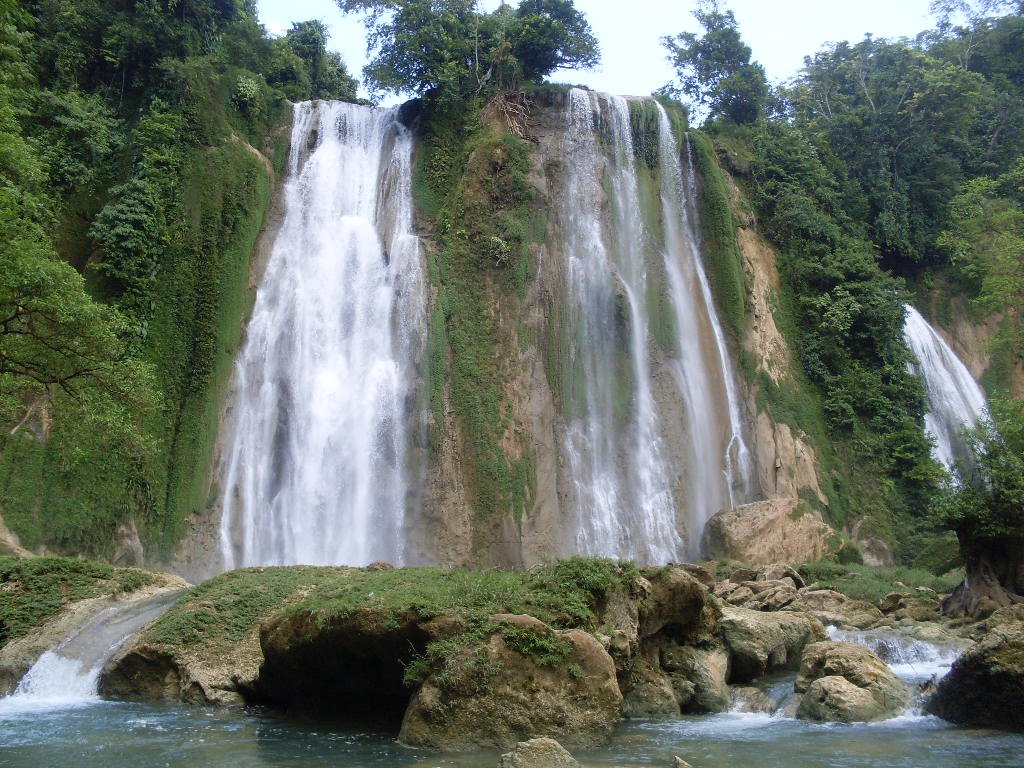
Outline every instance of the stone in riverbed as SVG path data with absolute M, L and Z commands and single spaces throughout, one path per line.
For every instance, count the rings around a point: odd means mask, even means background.
M 909 692 L 906 687 L 877 655 L 863 646 L 851 643 L 826 641 L 812 644 L 805 648 L 800 668 L 794 687 L 798 693 L 805 693 L 796 716 L 807 719 L 846 722 L 869 721 L 895 716 L 903 711 L 909 699 Z
M 867 689 L 861 688 L 841 676 L 835 675 L 818 678 L 810 684 L 801 700 L 796 714 L 798 718 L 826 722 L 865 722 L 883 719 L 892 715 L 885 708 L 881 706 Z
M 527 734 L 554 736 L 576 746 L 592 746 L 603 742 L 618 723 L 622 697 L 617 682 L 614 661 L 595 638 L 582 630 L 555 631 L 532 617 L 492 616 L 492 621 L 508 624 L 518 632 L 531 631 L 565 648 L 565 657 L 556 662 L 544 663 L 537 657 L 520 652 L 511 637 L 506 639 L 500 630 L 478 643 L 468 643 L 452 661 L 455 667 L 465 666 L 469 673 L 455 680 L 449 668 L 446 674 L 432 672 L 413 695 L 403 718 L 399 739 L 408 745 L 455 750 L 486 746 L 509 747 Z
M 518 743 L 512 751 L 502 755 L 497 768 L 579 768 L 580 765 L 565 748 L 555 740 L 547 737 L 541 737 Z

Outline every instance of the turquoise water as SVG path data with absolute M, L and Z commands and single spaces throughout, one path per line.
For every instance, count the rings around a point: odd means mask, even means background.
M 194 708 L 92 701 L 73 708 L 0 712 L 0 766 L 15 768 L 81 767 L 194 768 L 207 765 L 222 768 L 303 768 L 317 766 L 495 768 L 499 757 L 496 750 L 446 756 L 397 745 L 393 735 L 353 732 L 315 721 L 283 718 L 265 711 Z M 1024 766 L 1024 736 L 953 727 L 935 718 L 910 716 L 868 725 L 819 725 L 760 714 L 729 713 L 664 722 L 633 722 L 620 728 L 605 749 L 576 755 L 589 766 L 669 766 L 673 755 L 681 756 L 698 768 L 785 766 L 789 768 L 961 767 Z

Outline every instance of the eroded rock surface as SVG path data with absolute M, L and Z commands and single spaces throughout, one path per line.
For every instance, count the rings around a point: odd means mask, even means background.
M 909 691 L 880 658 L 866 647 L 851 643 L 827 641 L 812 644 L 805 648 L 794 689 L 804 695 L 797 713 L 798 717 L 815 720 L 849 722 L 878 720 L 893 716 L 903 711 L 909 699 Z
M 617 685 L 615 666 L 610 656 L 593 636 L 580 630 L 555 631 L 539 622 L 528 630 L 565 646 L 565 655 L 557 662 L 547 663 L 523 652 L 522 646 L 499 631 L 477 645 L 466 646 L 441 672 L 431 674 L 414 693 L 403 718 L 399 739 L 408 745 L 453 750 L 485 746 L 509 747 L 528 734 L 551 736 L 580 747 L 602 743 L 618 723 L 622 696 Z M 512 626 L 520 632 L 526 630 L 522 622 Z M 448 667 L 462 668 L 461 673 Z
M 786 561 L 807 562 L 819 560 L 830 551 L 835 533 L 807 503 L 797 498 L 775 498 L 755 502 L 717 513 L 707 522 L 703 537 L 704 551 L 711 557 L 762 565 Z
M 553 739 L 545 737 L 540 737 L 523 742 L 519 742 L 511 752 L 502 755 L 499 761 L 498 768 L 578 768 L 579 764 L 566 749 Z
M 770 672 L 798 668 L 806 645 L 828 639 L 823 624 L 813 617 L 794 613 L 769 613 L 734 607 L 725 607 L 717 629 L 730 659 L 729 683 L 739 683 L 751 681 Z

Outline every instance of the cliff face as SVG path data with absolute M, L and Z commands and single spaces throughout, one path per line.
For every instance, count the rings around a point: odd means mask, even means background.
M 480 509 L 476 468 L 465 457 L 474 450 L 464 422 L 452 402 L 452 381 L 446 378 L 439 414 L 443 416 L 431 454 L 421 514 L 410 526 L 410 562 L 528 566 L 578 551 L 581 544 L 580 476 L 571 454 L 574 422 L 578 417 L 580 343 L 569 288 L 572 259 L 572 160 L 567 149 L 568 112 L 563 96 L 534 108 L 529 128 L 532 213 L 545 227 L 525 246 L 529 265 L 521 288 L 511 290 L 500 275 L 490 274 L 480 285 L 495 332 L 494 364 L 500 384 L 501 452 L 509 467 L 527 462 L 523 492 L 515 503 Z M 774 319 L 780 284 L 773 251 L 750 224 L 735 228 L 747 310 L 741 338 L 727 338 L 727 349 L 736 369 L 742 354 L 745 374 L 736 376 L 741 398 L 740 413 L 754 469 L 750 485 L 735 504 L 761 499 L 803 499 L 807 509 L 828 507 L 829 499 L 818 478 L 821 470 L 810 439 L 797 427 L 774 419 L 760 391 L 764 376 L 777 388 L 792 386 L 792 354 Z M 676 378 L 678 350 L 671 319 L 652 317 L 644 342 L 658 427 L 657 440 L 672 472 L 667 487 L 674 501 L 677 528 L 692 542 L 700 537 L 685 509 L 694 492 L 692 443 L 701 439 L 691 430 Z M 664 212 L 658 204 L 659 168 L 638 163 L 639 197 L 647 247 L 659 255 L 664 247 Z M 665 268 L 648 255 L 646 276 L 652 316 L 665 311 Z M 608 180 L 613 160 L 606 160 L 601 216 L 604 228 L 615 228 L 615 190 Z M 441 249 L 431 218 L 420 216 L 429 259 Z M 654 128 L 633 127 L 634 143 L 650 140 Z M 431 315 L 438 313 L 446 285 L 433 289 Z M 624 464 L 633 448 L 629 444 L 614 446 Z M 444 359 L 449 367 L 455 354 L 449 334 Z M 726 410 L 725 392 L 716 393 L 715 408 Z M 612 540 L 605 551 L 631 556 Z M 710 445 L 697 445 L 696 453 L 717 450 Z M 711 513 L 729 507 L 728 499 Z M 505 127 L 492 115 L 497 130 Z M 728 441 L 726 433 L 712 439 Z

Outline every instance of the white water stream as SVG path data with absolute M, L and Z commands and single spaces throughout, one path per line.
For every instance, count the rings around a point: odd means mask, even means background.
M 567 446 L 578 523 L 576 548 L 584 554 L 624 557 L 643 562 L 666 562 L 697 554 L 702 527 L 715 512 L 747 500 L 753 464 L 743 436 L 738 394 L 725 343 L 700 259 L 695 223 L 687 205 L 695 183 L 684 180 L 677 143 L 662 110 L 659 129 L 662 233 L 650 233 L 644 223 L 627 99 L 575 89 L 570 92 L 565 146 L 569 170 L 564 206 L 573 382 L 567 391 Z M 666 304 L 679 349 L 663 350 L 675 384 L 670 397 L 682 405 L 678 416 L 659 411 L 654 355 L 651 270 L 665 275 Z M 665 246 L 659 254 L 650 246 L 661 236 Z
M 232 432 L 225 449 L 221 541 L 225 568 L 254 565 L 335 564 L 364 565 L 375 560 L 402 562 L 404 514 L 415 505 L 409 474 L 411 434 L 420 424 L 411 392 L 424 339 L 425 285 L 419 242 L 413 231 L 411 187 L 412 134 L 397 121 L 397 109 L 376 109 L 337 101 L 296 104 L 283 223 L 275 241 L 236 368 Z
M 74 708 L 98 702 L 97 684 L 104 665 L 126 641 L 170 606 L 181 594 L 175 591 L 140 600 L 113 604 L 100 611 L 55 647 L 44 652 L 21 680 L 12 695 L 0 699 L 0 718 L 36 712 Z
M 925 417 L 926 431 L 935 438 L 935 458 L 951 470 L 956 460 L 965 457 L 961 431 L 966 427 L 973 427 L 987 414 L 985 394 L 966 367 L 949 346 L 914 307 L 907 305 L 904 333 L 907 342 L 920 364 L 912 368 L 924 381 L 929 407 Z

